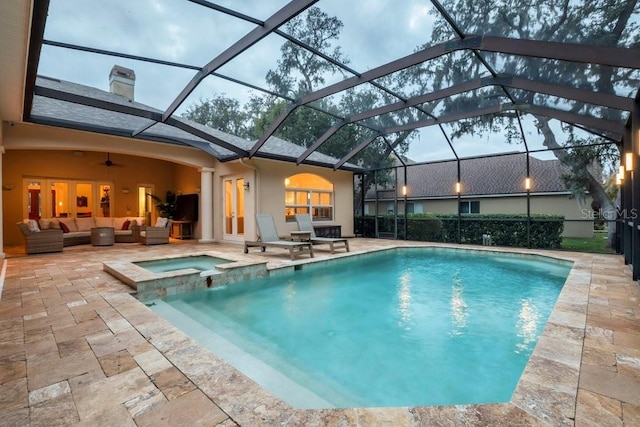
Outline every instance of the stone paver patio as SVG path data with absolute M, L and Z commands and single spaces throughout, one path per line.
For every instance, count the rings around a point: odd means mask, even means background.
M 441 407 L 298 410 L 276 398 L 130 296 L 132 290 L 102 270 L 102 262 L 208 251 L 221 254 L 241 254 L 242 246 L 185 242 L 151 247 L 123 243 L 110 247 L 81 246 L 65 248 L 64 253 L 26 256 L 10 253 L 3 266 L 0 282 L 4 284 L 0 301 L 0 425 L 15 426 L 94 425 L 143 425 L 298 426 L 327 425 L 354 426 L 384 425 L 401 426 L 446 425 L 557 425 L 597 426 L 640 425 L 640 290 L 620 256 L 518 250 L 514 252 L 537 253 L 573 260 L 574 266 L 553 313 L 510 402 L 503 404 Z M 289 261 L 287 253 L 276 249 L 242 255 L 248 260 L 267 261 L 269 268 L 288 267 L 311 260 Z M 404 244 L 404 242 L 351 238 L 352 254 Z M 317 250 L 315 262 L 346 255 Z

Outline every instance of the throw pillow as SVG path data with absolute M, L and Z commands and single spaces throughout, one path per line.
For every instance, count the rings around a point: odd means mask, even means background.
M 59 223 L 61 230 L 62 228 L 63 233 L 69 233 L 70 231 L 68 227 L 64 222 L 60 221 Z
M 114 227 L 114 223 L 113 218 L 109 217 L 94 217 L 95 222 L 95 226 L 98 227 Z
M 68 232 L 77 232 L 78 230 L 76 223 L 75 218 L 59 218 L 59 223 L 64 223 L 68 230 Z
M 130 220 L 126 220 L 123 224 L 121 230 L 129 230 L 129 229 L 131 222 Z
M 38 222 L 41 230 L 49 229 L 50 228 L 51 220 L 49 219 L 41 218 Z
M 84 217 L 82 218 L 76 218 L 75 220 L 77 228 L 77 231 L 89 231 L 92 229 L 91 228 L 95 227 L 95 221 L 93 217 Z
M 168 218 L 158 217 L 156 222 L 155 227 L 165 228 L 167 226 L 168 222 Z
M 25 221 L 30 232 L 39 232 L 40 230 L 38 226 L 38 222 L 35 220 L 31 220 L 26 220 Z

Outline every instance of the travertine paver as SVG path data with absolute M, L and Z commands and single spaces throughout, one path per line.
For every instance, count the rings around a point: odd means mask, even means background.
M 22 426 L 27 425 L 217 425 L 224 426 L 284 425 L 291 426 L 326 425 L 362 426 L 375 425 L 413 426 L 434 425 L 564 425 L 593 426 L 640 425 L 640 287 L 631 280 L 629 270 L 620 256 L 539 252 L 574 260 L 573 270 L 511 402 L 503 404 L 444 407 L 297 410 L 274 397 L 129 295 L 132 290 L 101 270 L 102 262 L 178 255 L 184 253 L 242 254 L 241 246 L 180 242 L 153 248 L 129 243 L 106 247 L 77 246 L 55 255 L 10 256 L 0 306 L 0 425 Z M 334 254 L 318 250 L 313 260 L 302 259 L 292 262 L 279 251 L 252 252 L 242 259 L 266 262 L 269 268 L 289 267 L 295 264 L 345 256 L 405 243 L 381 240 L 351 239 L 352 254 Z
M 199 390 L 195 390 L 174 399 L 170 401 L 166 404 L 153 409 L 133 419 L 139 427 L 154 427 L 162 425 L 175 426 L 214 426 L 226 420 L 229 417 L 223 412 L 205 395 Z

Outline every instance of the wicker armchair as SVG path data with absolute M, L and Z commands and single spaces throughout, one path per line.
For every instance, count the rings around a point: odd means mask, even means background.
M 165 227 L 143 226 L 133 225 L 133 233 L 136 237 L 136 241 L 145 245 L 168 244 L 172 226 L 172 222 L 170 219 Z
M 28 254 L 57 252 L 63 252 L 63 232 L 60 228 L 54 229 L 48 229 L 35 232 L 30 231 L 27 225 L 21 222 L 17 223 L 24 236 L 26 253 Z

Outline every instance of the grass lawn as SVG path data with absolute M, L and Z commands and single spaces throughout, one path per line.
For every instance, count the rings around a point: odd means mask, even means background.
M 599 253 L 606 253 L 610 254 L 616 252 L 606 247 L 607 239 L 606 233 L 594 233 L 594 237 L 590 238 L 562 238 L 561 249 L 563 250 L 580 252 Z

